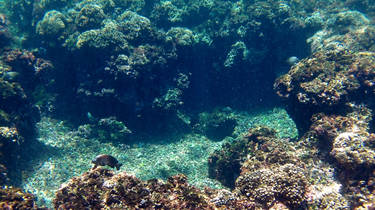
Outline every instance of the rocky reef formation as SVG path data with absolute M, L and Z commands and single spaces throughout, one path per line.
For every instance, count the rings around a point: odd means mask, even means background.
M 283 205 L 289 208 L 328 208 L 349 207 L 368 208 L 374 205 L 373 195 L 374 191 L 374 163 L 375 157 L 374 134 L 369 131 L 372 118 L 372 111 L 364 105 L 351 104 L 344 114 L 330 114 L 318 113 L 313 115 L 311 128 L 298 141 L 276 138 L 274 130 L 264 127 L 253 128 L 234 141 L 223 145 L 222 149 L 216 151 L 209 157 L 209 175 L 232 189 L 234 193 L 244 199 L 248 199 L 265 208 L 270 208 L 276 205 Z
M 360 100 L 366 102 L 366 99 L 373 95 L 373 74 L 375 54 L 371 52 L 352 52 L 345 50 L 333 50 L 331 51 L 320 51 L 315 53 L 310 57 L 301 61 L 292 67 L 290 71 L 276 80 L 274 87 L 278 95 L 288 101 L 288 108 L 297 121 L 300 126 L 306 125 L 311 115 L 317 112 L 330 112 L 334 111 L 338 113 L 345 110 L 344 103 L 353 102 Z
M 223 145 L 221 150 L 215 151 L 210 157 L 208 161 L 209 163 L 209 173 L 210 177 L 218 180 L 226 186 L 234 188 L 235 179 L 236 180 L 240 173 L 241 166 L 246 159 L 247 159 L 247 155 L 257 147 L 256 143 L 260 142 L 264 143 L 265 141 L 272 142 L 272 139 L 276 139 L 275 131 L 267 128 L 262 127 L 258 127 L 249 130 L 248 134 L 243 137 L 232 143 L 227 143 Z
M 23 149 L 27 149 L 30 143 L 35 140 L 35 124 L 39 121 L 40 117 L 39 109 L 37 105 L 37 98 L 34 92 L 41 83 L 46 84 L 51 83 L 50 73 L 53 69 L 53 65 L 48 61 L 38 57 L 28 50 L 14 49 L 10 47 L 15 43 L 15 39 L 9 31 L 12 26 L 9 22 L 7 16 L 0 14 L 0 37 L 1 41 L 0 48 L 0 136 L 0 185 L 3 186 L 14 180 L 8 178 L 9 173 L 15 171 L 17 167 L 15 165 L 21 156 L 20 154 Z
M 33 139 L 35 132 L 35 123 L 40 119 L 39 112 L 36 106 L 33 105 L 32 94 L 33 88 L 37 83 L 34 82 L 38 78 L 38 74 L 42 75 L 45 69 L 50 67 L 49 66 L 48 62 L 37 59 L 33 54 L 27 51 L 15 50 L 6 50 L 2 52 L 1 61 L 1 72 L 0 84 L 1 88 L 0 107 L 1 118 L 0 121 L 0 139 L 2 174 L 6 172 L 4 165 L 8 168 L 15 168 L 8 166 L 16 162 L 16 161 L 21 149 L 27 146 Z M 4 176 L 2 175 L 1 183 L 4 183 Z
M 226 179 L 227 183 L 231 183 L 233 188 L 229 190 L 220 189 L 214 190 L 209 188 L 199 189 L 188 184 L 186 176 L 180 175 L 171 177 L 165 182 L 158 180 L 143 181 L 122 171 L 117 174 L 113 171 L 99 167 L 91 170 L 78 177 L 74 177 L 68 182 L 62 185 L 57 192 L 53 207 L 62 209 L 77 208 L 182 208 L 192 209 L 196 208 L 217 209 L 236 209 L 257 208 L 261 209 L 276 208 L 290 209 L 301 208 L 314 208 L 345 207 L 349 205 L 347 200 L 341 195 L 339 184 L 326 172 L 333 169 L 323 165 L 317 156 L 317 152 L 313 145 L 319 145 L 304 139 L 299 142 L 294 142 L 287 139 L 279 139 L 275 137 L 275 131 L 265 127 L 257 127 L 250 130 L 242 136 L 242 145 L 243 150 L 236 155 L 229 156 L 231 151 L 225 146 L 211 157 L 211 170 L 216 172 L 217 178 Z M 238 170 L 237 176 L 225 177 L 227 170 L 235 174 L 234 170 Z M 223 167 L 237 163 L 237 169 Z M 219 161 L 213 162 L 214 157 L 222 157 Z M 239 145 L 241 142 L 235 141 L 233 145 Z M 227 163 L 220 165 L 220 161 Z
M 251 129 L 245 134 L 234 142 L 225 144 L 221 149 L 212 154 L 209 160 L 209 168 L 210 176 L 219 180 L 225 185 L 234 189 L 238 194 L 258 203 L 268 209 L 277 203 L 293 208 L 302 207 L 306 201 L 307 190 L 309 185 L 308 178 L 309 173 L 300 157 L 292 152 L 296 150 L 296 144 L 291 142 L 286 139 L 277 139 L 275 131 L 266 127 L 257 127 Z
M 39 208 L 35 203 L 35 197 L 31 194 L 23 192 L 21 189 L 17 188 L 4 188 L 0 189 L 0 208 L 5 209 L 30 209 L 41 210 L 45 210 L 48 208 Z
M 132 208 L 147 209 L 151 208 L 172 209 L 215 209 L 255 207 L 254 203 L 250 201 L 236 199 L 233 193 L 226 190 L 215 190 L 209 189 L 201 190 L 192 186 L 187 183 L 187 178 L 183 175 L 176 175 L 170 178 L 165 182 L 158 180 L 141 181 L 134 176 L 123 172 L 116 174 L 111 171 L 101 168 L 97 168 L 72 179 L 58 190 L 54 202 L 55 209 L 88 208 L 92 209 L 113 208 Z
M 123 172 L 116 174 L 105 169 L 98 168 L 85 173 L 82 176 L 74 178 L 69 182 L 58 190 L 54 202 L 55 209 L 86 208 L 96 209 L 109 208 L 188 208 L 207 208 L 213 204 L 206 198 L 201 191 L 187 184 L 185 176 L 179 175 L 172 177 L 165 183 L 156 180 L 142 181 L 133 176 Z
M 346 189 L 346 193 L 351 199 L 353 206 L 368 208 L 375 205 L 373 197 L 374 191 L 374 186 L 373 182 L 374 178 L 375 151 L 374 140 L 374 134 L 370 132 L 370 123 L 372 119 L 372 110 L 363 105 L 356 105 L 352 104 L 352 110 L 343 115 L 339 115 L 333 114 L 329 115 L 323 114 L 315 114 L 312 118 L 313 123 L 309 132 L 307 132 L 303 139 L 312 142 L 319 142 L 321 151 L 333 158 L 337 167 L 339 176 Z
M 374 96 L 375 30 L 372 22 L 375 1 L 345 0 L 282 1 L 274 0 L 239 1 L 211 0 L 202 1 L 86 0 L 59 1 L 55 0 L 5 0 L 5 7 L 8 11 L 9 19 L 0 14 L 1 79 L 0 116 L 1 183 L 6 182 L 6 161 L 14 159 L 12 155 L 28 141 L 25 137 L 33 135 L 33 125 L 39 118 L 37 109 L 79 123 L 78 134 L 85 138 L 97 138 L 103 141 L 124 141 L 131 132 L 151 132 L 186 127 L 202 134 L 213 140 L 222 140 L 233 133 L 237 121 L 224 113 L 212 113 L 190 116 L 186 113 L 194 109 L 212 109 L 219 105 L 247 108 L 274 102 L 272 86 L 287 105 L 288 111 L 300 129 L 301 139 L 278 138 L 274 130 L 262 127 L 253 128 L 214 153 L 209 160 L 210 176 L 217 179 L 233 190 L 201 190 L 188 185 L 184 175 L 173 176 L 166 183 L 155 180 L 142 181 L 125 173 L 115 174 L 111 171 L 99 168 L 73 179 L 58 191 L 55 201 L 55 208 L 237 208 L 323 208 L 358 207 L 369 208 L 374 205 L 374 136 L 371 122 Z M 291 56 L 305 58 L 293 64 L 289 72 L 274 81 L 277 75 L 287 71 L 291 67 L 284 61 Z M 333 166 L 345 189 L 345 193 L 340 193 L 340 184 L 328 172 Z M 33 51 L 4 49 L 12 41 Z M 11 38 L 9 22 L 18 23 L 11 28 L 18 35 Z
M 299 127 L 302 138 L 298 141 L 312 150 L 319 151 L 316 155 L 328 163 L 333 162 L 338 179 L 346 190 L 342 192 L 348 198 L 352 208 L 370 208 L 374 206 L 373 167 L 375 155 L 374 151 L 373 128 L 372 122 L 373 116 L 372 112 L 374 105 L 372 98 L 374 93 L 372 72 L 374 68 L 373 37 L 373 27 L 369 19 L 361 13 L 354 11 L 344 11 L 333 15 L 329 19 L 329 24 L 322 30 L 318 32 L 308 40 L 311 45 L 313 54 L 307 58 L 300 61 L 292 67 L 288 73 L 280 77 L 275 81 L 274 88 L 279 96 L 283 99 L 287 106 L 288 111 Z
M 324 25 L 324 15 L 312 12 L 312 8 L 325 8 L 329 5 L 313 1 L 307 5 L 294 1 L 286 3 L 272 0 L 248 2 L 218 1 L 118 1 L 36 1 L 32 3 L 28 1 L 6 1 L 11 21 L 22 22 L 18 30 L 26 35 L 22 42 L 26 45 L 35 45 L 45 48 L 47 57 L 54 61 L 56 68 L 54 76 L 56 82 L 52 89 L 57 90 L 59 96 L 53 108 L 83 119 L 88 111 L 99 118 L 115 116 L 121 121 L 127 122 L 131 130 L 147 130 L 151 127 L 162 129 L 166 126 L 148 126 L 160 123 L 151 122 L 155 117 L 166 122 L 176 120 L 178 111 L 209 106 L 213 104 L 237 106 L 250 106 L 272 100 L 272 83 L 278 71 L 289 67 L 283 62 L 290 56 L 305 57 L 309 52 L 305 40 Z M 282 67 L 275 71 L 273 63 Z M 293 40 L 293 44 L 283 41 L 287 39 Z M 211 77 L 216 79 L 207 82 Z M 66 89 L 67 84 L 72 88 Z
M 234 131 L 235 126 L 236 127 L 237 123 L 236 119 L 233 117 L 228 113 L 216 110 L 212 113 L 201 113 L 198 115 L 198 119 L 192 119 L 191 125 L 194 131 L 204 134 L 204 135 L 213 140 L 219 141 L 223 139 L 228 136 L 231 136 Z
M 127 137 L 129 137 L 132 132 L 128 129 L 124 123 L 120 121 L 117 121 L 114 117 L 110 117 L 108 118 L 101 119 L 99 120 L 95 119 L 91 119 L 91 123 L 90 124 L 86 124 L 79 126 L 76 132 L 78 135 L 88 139 L 92 138 L 96 138 L 101 140 L 102 141 L 124 142 Z
M 279 166 L 275 165 L 271 166 L 265 166 L 255 169 L 253 168 L 248 171 L 244 170 L 236 182 L 236 186 L 243 196 L 246 196 L 262 204 L 268 208 L 273 206 L 277 202 L 281 203 L 290 208 L 302 207 L 305 201 L 308 183 L 305 174 L 304 169 L 293 164 L 287 164 Z M 245 163 L 245 168 L 247 164 Z

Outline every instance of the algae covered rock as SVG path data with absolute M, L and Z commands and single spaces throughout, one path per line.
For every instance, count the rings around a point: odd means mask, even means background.
M 293 66 L 289 73 L 277 79 L 274 86 L 277 93 L 280 97 L 293 101 L 295 100 L 299 103 L 311 106 L 326 107 L 342 104 L 353 99 L 350 98 L 354 92 L 360 89 L 361 84 L 351 70 L 361 62 L 367 62 L 368 59 L 374 59 L 374 55 L 370 54 L 367 56 L 361 56 L 361 54 L 353 54 L 346 51 L 329 51 L 327 52 L 324 51 L 313 54 L 311 58 L 305 59 Z
M 101 23 L 106 17 L 103 10 L 102 9 L 99 5 L 93 4 L 88 4 L 81 8 L 81 9 L 76 17 L 75 22 L 76 25 L 79 30 L 83 31 L 91 29 L 99 28 Z
M 288 73 L 278 78 L 273 85 L 276 92 L 288 105 L 287 109 L 292 116 L 297 122 L 301 130 L 308 128 L 309 120 L 312 114 L 319 112 L 338 112 L 344 109 L 346 103 L 361 100 L 367 103 L 367 99 L 373 95 L 375 82 L 373 69 L 374 69 L 375 54 L 371 52 L 353 52 L 342 49 L 338 49 L 330 51 L 320 51 L 315 53 L 310 57 L 302 60 L 291 68 Z
M 153 41 L 154 35 L 155 37 L 155 32 L 152 27 L 151 25 L 151 21 L 147 18 L 140 15 L 134 12 L 128 11 L 126 11 L 117 17 L 117 21 L 119 26 L 120 31 L 125 35 L 126 39 L 134 44 L 142 44 L 145 42 Z
M 363 105 L 351 104 L 349 111 L 343 114 L 333 114 L 329 115 L 321 113 L 314 115 L 312 119 L 313 123 L 305 136 L 309 136 L 309 142 L 318 141 L 322 152 L 332 157 L 335 162 L 340 179 L 346 190 L 345 195 L 351 197 L 350 201 L 353 206 L 360 206 L 369 205 L 372 201 L 374 173 L 374 163 L 375 153 L 374 134 L 369 132 L 370 124 L 372 117 L 372 110 Z
M 77 133 L 81 136 L 85 138 L 96 138 L 103 142 L 111 141 L 118 142 L 125 142 L 132 132 L 126 127 L 125 123 L 121 122 L 122 121 L 117 121 L 115 117 L 107 117 L 109 118 L 104 118 L 97 120 L 91 120 L 95 122 L 92 122 L 92 123 L 79 126 Z
M 251 129 L 250 128 L 246 135 L 231 143 L 227 143 L 223 145 L 221 149 L 216 151 L 212 154 L 210 156 L 208 160 L 209 168 L 209 176 L 218 180 L 224 185 L 230 187 L 234 187 L 235 180 L 239 176 L 241 167 L 243 163 L 247 158 L 249 154 L 253 154 L 255 152 L 256 148 L 255 144 L 259 142 L 263 143 L 268 141 L 272 142 L 272 140 L 276 138 L 275 131 L 265 127 L 256 127 Z
M 277 139 L 275 130 L 259 126 L 251 129 L 239 139 L 231 143 L 224 144 L 221 150 L 214 152 L 209 159 L 209 175 L 213 178 L 218 179 L 223 185 L 234 188 L 234 191 L 245 198 L 260 204 L 265 208 L 269 208 L 276 204 L 285 205 L 290 208 L 295 208 L 302 207 L 306 199 L 307 188 L 311 184 L 307 181 L 309 176 L 304 164 L 298 156 L 294 154 L 293 142 L 289 142 L 285 139 Z
M 170 40 L 174 42 L 179 46 L 184 47 L 190 47 L 194 44 L 195 40 L 195 36 L 194 32 L 187 28 L 177 27 L 173 27 L 167 31 L 166 36 L 167 41 Z
M 211 113 L 200 113 L 198 117 L 197 122 L 193 124 L 193 129 L 204 134 L 205 135 L 209 138 L 217 141 L 223 139 L 228 136 L 231 136 L 237 123 L 236 119 L 232 116 L 230 116 L 227 112 L 215 111 Z
M 307 39 L 313 53 L 320 51 L 327 50 L 341 49 L 350 50 L 354 52 L 367 51 L 373 51 L 374 47 L 374 27 L 371 23 L 371 20 L 365 14 L 358 11 L 352 10 L 347 11 L 343 11 L 331 14 L 331 16 L 327 19 L 325 27 L 321 30 L 316 32 L 314 35 Z
M 98 50 L 105 51 L 112 50 L 118 51 L 122 50 L 126 50 L 128 46 L 125 35 L 119 31 L 119 27 L 116 22 L 112 21 L 107 21 L 102 28 L 90 30 L 86 31 L 79 35 L 76 44 L 77 49 Z
M 38 35 L 46 37 L 48 39 L 61 39 L 65 37 L 62 37 L 64 31 L 66 27 L 66 20 L 65 16 L 61 12 L 54 10 L 53 10 L 46 13 L 41 21 L 38 22 L 36 29 L 36 31 Z
M 336 160 L 338 165 L 349 171 L 361 170 L 363 172 L 374 167 L 375 163 L 375 138 L 374 134 L 369 132 L 369 124 L 372 118 L 372 112 L 369 108 L 362 106 L 354 105 L 355 109 L 343 116 L 341 115 L 330 115 L 318 114 L 313 116 L 313 123 L 311 127 L 312 132 L 322 141 L 331 145 L 329 147 L 330 149 L 329 154 Z
M 1 189 L 0 190 L 0 208 L 3 209 L 34 209 L 39 210 L 46 209 L 48 208 L 38 208 L 35 202 L 37 202 L 36 201 L 35 197 L 31 194 L 23 192 L 22 190 L 18 188 L 6 187 Z
M 112 171 L 98 168 L 85 173 L 81 176 L 72 178 L 69 182 L 63 185 L 57 192 L 54 201 L 54 206 L 56 209 L 63 208 L 72 209 L 90 208 L 94 209 L 109 208 L 161 208 L 186 209 L 197 208 L 210 209 L 214 207 L 214 204 L 210 202 L 207 196 L 200 190 L 188 184 L 185 175 L 177 175 L 168 179 L 166 183 L 157 180 L 141 181 L 134 176 L 123 172 L 116 174 Z
M 363 166 L 367 168 L 375 167 L 375 148 L 371 146 L 375 141 L 375 133 L 367 137 L 360 135 L 354 132 L 342 132 L 333 140 L 332 149 L 330 153 L 338 162 L 341 165 L 349 169 L 358 168 L 356 167 Z
M 35 125 L 40 119 L 39 109 L 33 103 L 33 92 L 36 86 L 41 84 L 45 78 L 47 72 L 53 69 L 52 64 L 44 59 L 37 58 L 34 54 L 26 50 L 12 49 L 2 50 L 0 69 L 0 127 L 0 180 L 1 184 L 10 179 L 12 182 L 14 177 L 7 177 L 6 173 L 16 171 L 14 165 L 21 158 L 20 151 L 28 148 L 30 144 L 34 141 L 36 132 Z
M 154 99 L 153 103 L 153 107 L 163 110 L 172 111 L 176 110 L 176 109 L 182 105 L 183 105 L 182 96 L 182 90 L 181 90 L 177 88 L 172 88 L 174 89 L 169 89 L 165 94 L 160 97 Z
M 255 200 L 269 208 L 274 205 L 277 201 L 282 203 L 291 208 L 301 207 L 306 198 L 307 187 L 308 185 L 307 179 L 304 173 L 304 169 L 292 164 L 287 164 L 279 166 L 275 165 L 270 167 L 266 167 L 252 171 L 246 172 L 241 174 L 236 181 L 236 189 L 243 195 Z

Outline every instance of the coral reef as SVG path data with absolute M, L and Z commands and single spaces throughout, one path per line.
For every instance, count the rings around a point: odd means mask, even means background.
M 202 137 L 224 146 L 209 157 L 209 175 L 234 190 L 200 190 L 187 184 L 186 177 L 181 174 L 168 179 L 166 183 L 156 180 L 142 181 L 125 173 L 115 174 L 99 167 L 73 179 L 59 190 L 54 203 L 56 208 L 66 209 L 73 208 L 235 208 L 321 208 L 370 207 L 374 205 L 375 134 L 371 125 L 375 82 L 375 30 L 373 23 L 375 4 L 371 0 L 291 1 L 267 0 L 246 1 L 204 0 L 159 0 L 155 1 L 133 0 L 4 0 L 6 15 L 0 14 L 0 44 L 2 59 L 0 63 L 0 184 L 6 183 L 8 165 L 18 149 L 26 147 L 33 138 L 35 122 L 39 120 L 39 110 L 67 119 L 79 126 L 78 130 L 69 134 L 70 144 L 86 144 L 91 149 L 90 140 L 106 144 L 125 144 L 132 133 L 158 135 L 165 131 L 184 132 L 189 129 Z M 273 96 L 273 90 L 287 103 L 288 113 L 294 118 L 302 137 L 298 140 L 283 136 L 270 128 L 254 127 L 242 135 L 239 127 L 240 119 L 234 118 L 230 110 L 196 113 L 222 106 L 248 109 L 278 103 Z M 194 173 L 186 166 L 191 163 L 181 156 L 201 155 L 206 148 L 202 145 L 200 151 L 195 154 L 188 149 L 181 149 L 181 154 L 152 163 L 159 169 L 149 173 L 165 179 L 175 172 Z M 3 49 L 12 42 L 30 50 Z M 291 67 L 290 71 L 273 82 L 277 76 Z M 247 128 L 254 126 L 250 121 L 240 125 Z M 284 61 L 291 57 L 296 59 L 288 64 Z M 335 174 L 345 189 L 341 189 Z M 146 162 L 139 161 L 139 168 Z M 134 157 L 145 155 L 139 152 Z
M 327 15 L 327 22 L 322 29 L 308 39 L 313 54 L 309 57 L 292 66 L 289 72 L 276 80 L 274 88 L 279 96 L 284 99 L 288 106 L 288 111 L 296 121 L 302 136 L 300 142 L 312 150 L 320 151 L 314 155 L 328 162 L 334 160 L 334 165 L 340 181 L 345 189 L 342 194 L 350 199 L 346 203 L 338 200 L 338 206 L 349 205 L 353 208 L 366 208 L 373 205 L 372 193 L 374 188 L 372 182 L 375 153 L 374 148 L 374 136 L 371 132 L 371 126 L 373 103 L 371 98 L 374 92 L 372 74 L 374 59 L 373 48 L 374 29 L 370 19 L 360 11 L 365 11 L 365 8 L 359 9 L 360 5 L 368 4 L 365 2 L 347 1 L 343 4 L 356 7 L 359 11 L 346 10 Z M 317 206 L 327 207 L 327 203 L 323 198 Z
M 374 47 L 374 27 L 371 23 L 371 19 L 368 19 L 366 15 L 357 11 L 342 11 L 344 12 L 333 13 L 327 20 L 327 25 L 321 30 L 316 33 L 307 40 L 311 48 L 312 52 L 324 51 L 337 49 L 341 49 L 350 50 L 354 52 L 367 51 L 373 51 Z
M 341 186 L 332 173 L 333 167 L 321 161 L 321 157 L 325 157 L 318 151 L 323 143 L 316 139 L 316 134 L 312 131 L 298 141 L 292 141 L 286 138 L 278 138 L 275 131 L 266 127 L 255 127 L 240 136 L 232 142 L 224 144 L 221 149 L 214 152 L 209 159 L 209 175 L 213 178 L 217 179 L 225 185 L 231 187 L 239 200 L 248 200 L 253 202 L 261 208 L 312 208 L 347 207 L 350 205 L 348 200 L 341 193 Z
M 351 53 L 347 51 L 321 51 L 312 55 L 311 58 L 305 59 L 293 66 L 289 73 L 279 78 L 275 83 L 275 89 L 278 95 L 289 100 L 312 107 L 314 106 L 326 109 L 332 106 L 342 105 L 346 102 L 355 100 L 356 94 L 365 94 L 371 87 L 371 75 L 372 63 L 374 59 L 374 54 L 370 52 L 356 53 Z
M 308 170 L 306 170 L 305 164 L 298 156 L 292 154 L 296 149 L 292 142 L 289 142 L 285 139 L 279 139 L 275 137 L 275 131 L 269 129 L 265 127 L 257 127 L 249 131 L 243 138 L 247 140 L 247 147 L 244 160 L 241 164 L 241 175 L 236 179 L 235 186 L 235 191 L 248 198 L 254 200 L 268 208 L 272 206 L 276 203 L 281 203 L 291 208 L 302 207 L 306 201 L 307 189 L 310 184 L 308 181 Z
M 96 138 L 104 142 L 108 141 L 119 142 L 125 142 L 127 137 L 132 133 L 126 126 L 123 122 L 119 121 L 117 121 L 114 117 L 110 117 L 108 118 L 104 118 L 99 120 L 93 119 L 91 124 L 85 124 L 78 127 L 77 134 L 85 138 Z
M 142 181 L 133 176 L 123 172 L 115 174 L 111 171 L 104 169 L 98 168 L 85 173 L 81 176 L 72 179 L 58 190 L 54 202 L 55 209 L 74 209 L 89 208 L 93 209 L 112 208 L 167 208 L 182 209 L 201 208 L 210 209 L 214 206 L 204 194 L 202 191 L 187 184 L 187 178 L 183 175 L 177 175 L 168 179 L 166 183 L 161 182 L 157 180 Z
M 145 181 L 141 181 L 134 176 L 123 172 L 116 174 L 112 171 L 100 168 L 89 171 L 78 177 L 75 177 L 61 187 L 56 193 L 56 197 L 54 200 L 54 206 L 56 209 L 87 208 L 95 209 L 102 208 L 157 208 L 168 209 L 172 208 L 179 209 L 194 209 L 198 208 L 211 209 L 240 209 L 262 207 L 259 203 L 254 202 L 246 197 L 227 190 L 215 190 L 208 188 L 201 190 L 192 186 L 187 183 L 187 178 L 183 175 L 176 175 L 170 178 L 165 182 L 156 179 Z M 294 176 L 294 178 L 280 177 L 279 181 L 290 181 L 290 184 L 295 184 L 297 185 L 285 186 L 289 183 L 279 183 L 284 191 L 293 188 L 292 192 L 282 191 L 288 200 L 291 196 L 296 200 L 290 200 L 290 205 L 297 205 L 298 199 L 299 188 L 294 188 L 303 184 L 292 182 L 300 180 L 298 176 Z M 289 168 L 287 164 L 279 175 L 298 174 L 298 169 Z M 270 206 L 286 206 L 280 202 Z
M 46 13 L 41 21 L 39 21 L 36 27 L 36 33 L 40 36 L 45 37 L 45 39 L 56 40 L 64 38 L 62 33 L 66 27 L 66 19 L 62 13 L 55 10 L 53 10 Z
M 209 209 L 214 208 L 227 209 L 281 206 L 293 208 L 304 206 L 307 196 L 307 188 L 309 184 L 307 180 L 307 173 L 303 163 L 295 156 L 290 154 L 291 150 L 286 143 L 280 146 L 285 139 L 275 142 L 275 132 L 264 127 L 259 127 L 251 130 L 243 139 L 250 139 L 248 143 L 252 148 L 255 155 L 250 157 L 247 152 L 240 165 L 241 171 L 232 192 L 227 190 L 214 190 L 207 188 L 203 191 L 188 184 L 185 176 L 181 175 L 171 176 L 165 183 L 157 180 L 142 181 L 133 176 L 123 172 L 116 174 L 112 171 L 107 170 L 100 167 L 91 170 L 78 177 L 73 178 L 58 190 L 54 202 L 54 207 L 63 209 L 88 207 L 89 208 L 204 208 Z M 249 147 L 244 150 L 250 151 Z M 263 141 L 263 145 L 259 144 Z
M 81 31 L 85 31 L 87 30 L 94 29 L 101 25 L 102 21 L 106 18 L 105 14 L 103 10 L 99 5 L 93 4 L 88 4 L 84 6 L 83 6 L 79 12 L 75 19 L 75 24 L 77 28 Z
M 373 185 L 374 174 L 373 170 L 375 162 L 374 134 L 369 132 L 369 124 L 372 119 L 372 110 L 363 105 L 359 105 L 351 104 L 351 110 L 344 115 L 326 115 L 321 113 L 314 115 L 312 119 L 313 123 L 309 132 L 304 136 L 310 141 L 318 141 L 322 148 L 321 151 L 326 153 L 334 159 L 339 169 L 340 178 L 347 190 L 346 192 L 351 198 L 353 206 L 358 206 L 369 205 L 373 200 L 372 195 L 374 190 Z
M 13 177 L 7 177 L 7 173 L 16 171 L 15 165 L 21 157 L 20 151 L 27 148 L 34 139 L 36 132 L 35 125 L 40 119 L 39 109 L 33 105 L 34 100 L 33 93 L 36 87 L 43 81 L 47 84 L 52 82 L 49 77 L 49 75 L 53 68 L 52 64 L 48 61 L 34 56 L 30 51 L 15 49 L 3 49 L 1 54 L 0 71 L 0 85 L 1 89 L 0 98 L 0 134 L 1 180 L 1 184 L 11 181 Z
M 293 164 L 285 164 L 281 166 L 274 165 L 273 167 L 267 166 L 255 170 L 243 171 L 236 181 L 236 189 L 240 191 L 242 195 L 246 196 L 257 201 L 258 202 L 263 204 L 268 207 L 271 207 L 278 201 L 292 208 L 303 206 L 306 196 L 308 182 L 303 169 Z
M 210 156 L 208 160 L 209 166 L 209 176 L 218 180 L 224 185 L 233 188 L 236 179 L 239 175 L 241 166 L 246 159 L 248 154 L 253 150 L 254 144 L 260 140 L 262 141 L 267 139 L 268 140 L 275 138 L 275 131 L 269 129 L 264 127 L 257 127 L 249 130 L 245 137 L 242 137 L 238 140 L 232 143 L 227 143 L 222 146 L 221 150 L 216 151 L 212 154 Z
M 35 203 L 35 199 L 33 195 L 28 193 L 23 192 L 22 190 L 18 188 L 6 187 L 1 189 L 0 190 L 0 208 L 5 209 L 28 209 L 43 210 L 48 208 L 39 208 Z
M 7 79 L 11 82 L 16 82 L 20 84 L 28 97 L 34 91 L 35 87 L 42 84 L 46 87 L 54 83 L 54 78 L 52 78 L 54 67 L 52 63 L 48 60 L 41 58 L 37 57 L 31 52 L 26 50 L 14 49 L 10 49 L 8 50 L 4 50 L 2 54 L 2 60 L 7 66 L 4 78 L 6 81 Z
M 8 180 L 6 178 L 7 169 L 12 169 L 9 165 L 14 162 L 17 158 L 16 154 L 18 154 L 20 149 L 24 146 L 28 144 L 26 137 L 32 136 L 35 132 L 35 122 L 38 120 L 39 114 L 30 103 L 20 85 L 16 83 L 10 83 L 0 78 L 0 86 L 1 90 L 0 99 L 0 114 L 1 112 L 0 121 L 0 137 L 1 177 L 1 184 Z
M 325 14 L 313 13 L 313 8 L 325 8 L 330 6 L 317 0 L 305 5 L 295 1 L 285 3 L 273 0 L 249 2 L 223 1 L 183 1 L 179 0 L 167 1 L 116 0 L 110 1 L 97 0 L 91 1 L 61 1 L 49 0 L 30 2 L 25 0 L 15 2 L 7 0 L 6 3 L 11 21 L 22 22 L 18 30 L 26 34 L 21 42 L 31 46 L 46 48 L 47 57 L 51 57 L 58 68 L 54 75 L 57 81 L 53 88 L 59 91 L 54 106 L 58 110 L 67 107 L 65 103 L 74 101 L 77 106 L 60 112 L 74 112 L 76 116 L 83 116 L 87 110 L 100 117 L 115 116 L 124 121 L 136 121 L 137 126 L 144 121 L 152 121 L 155 115 L 165 111 L 165 119 L 175 120 L 177 112 L 189 106 L 193 106 L 198 99 L 203 105 L 213 103 L 228 105 L 256 104 L 258 101 L 271 100 L 272 89 L 269 84 L 273 82 L 276 72 L 270 63 L 282 64 L 291 55 L 303 57 L 309 52 L 304 40 L 325 24 Z M 186 75 L 189 85 L 182 88 L 177 84 L 181 74 Z M 215 78 L 214 82 L 204 83 L 205 78 Z M 72 88 L 68 90 L 64 88 L 68 80 Z M 286 37 L 294 43 L 284 41 Z M 250 82 L 248 78 L 259 78 Z M 267 78 L 266 85 L 261 80 Z M 110 111 L 109 104 L 114 108 Z M 99 106 L 104 108 L 94 109 Z
M 320 51 L 294 65 L 288 73 L 282 76 L 275 81 L 274 88 L 278 95 L 287 101 L 290 114 L 295 118 L 298 125 L 307 128 L 308 121 L 312 114 L 319 112 L 329 112 L 334 110 L 337 112 L 345 108 L 344 104 L 348 102 L 353 102 L 361 98 L 366 98 L 373 93 L 373 89 L 372 72 L 375 55 L 371 52 L 360 52 L 356 53 L 341 49 L 329 51 Z

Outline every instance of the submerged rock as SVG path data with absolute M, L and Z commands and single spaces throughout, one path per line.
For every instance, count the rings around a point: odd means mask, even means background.
M 43 210 L 47 210 L 47 208 L 42 208 L 38 207 L 35 203 L 36 199 L 35 198 L 32 194 L 23 192 L 22 190 L 18 188 L 6 187 L 0 189 L 0 208 L 3 209 L 28 209 Z
M 142 181 L 135 177 L 124 172 L 116 174 L 108 170 L 98 168 L 82 174 L 84 175 L 71 179 L 68 183 L 64 185 L 57 191 L 53 206 L 57 209 L 80 209 L 84 208 L 97 209 L 110 208 L 108 209 L 119 208 L 140 208 L 153 209 L 157 208 L 166 209 L 189 209 L 193 208 L 208 209 L 212 209 L 214 205 L 209 200 L 202 191 L 189 185 L 184 175 L 177 175 L 168 179 L 166 183 L 156 180 Z
M 200 113 L 197 120 L 192 125 L 194 130 L 203 134 L 209 138 L 213 140 L 218 141 L 222 140 L 226 137 L 232 135 L 237 124 L 237 120 L 227 112 L 221 111 L 215 111 L 211 113 L 203 112 L 205 113 Z

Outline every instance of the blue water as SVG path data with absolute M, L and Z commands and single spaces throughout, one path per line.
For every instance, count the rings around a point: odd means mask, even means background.
M 111 154 L 124 164 L 120 171 L 127 171 L 144 180 L 155 178 L 166 180 L 170 176 L 180 173 L 187 174 L 191 184 L 199 187 L 226 188 L 223 184 L 208 175 L 208 157 L 215 151 L 221 149 L 223 144 L 237 141 L 243 137 L 249 128 L 264 125 L 276 130 L 278 138 L 296 142 L 305 135 L 311 124 L 310 117 L 320 111 L 330 114 L 342 114 L 341 109 L 346 102 L 364 103 L 371 108 L 371 102 L 350 98 L 357 93 L 345 95 L 348 100 L 332 108 L 318 102 L 327 95 L 317 86 L 329 81 L 316 80 L 317 87 L 307 86 L 314 76 L 300 72 L 302 79 L 290 85 L 294 90 L 308 87 L 312 95 L 291 92 L 287 101 L 276 94 L 275 80 L 301 65 L 316 52 L 372 52 L 375 48 L 372 39 L 374 29 L 375 5 L 372 1 L 318 0 L 285 1 L 267 0 L 245 1 L 201 0 L 109 1 L 104 0 L 82 1 L 76 0 L 56 1 L 0 0 L 0 45 L 2 56 L 0 64 L 0 82 L 4 90 L 0 107 L 0 127 L 17 129 L 19 137 L 6 137 L 19 145 L 11 144 L 11 153 L 20 154 L 17 160 L 11 155 L 1 163 L 9 168 L 9 184 L 20 187 L 35 194 L 39 204 L 51 207 L 54 194 L 60 185 L 74 176 L 78 176 L 92 167 L 91 160 L 99 154 Z M 340 182 L 331 174 L 318 181 L 313 177 L 310 184 L 318 192 L 327 192 Z M 319 164 L 306 161 L 308 173 L 316 169 L 320 175 L 336 166 L 323 158 Z M 337 187 L 331 193 L 344 200 Z M 336 85 L 330 93 L 347 84 L 343 81 Z M 304 147 L 309 154 L 319 146 Z M 319 96 L 315 104 L 309 100 L 315 94 Z

